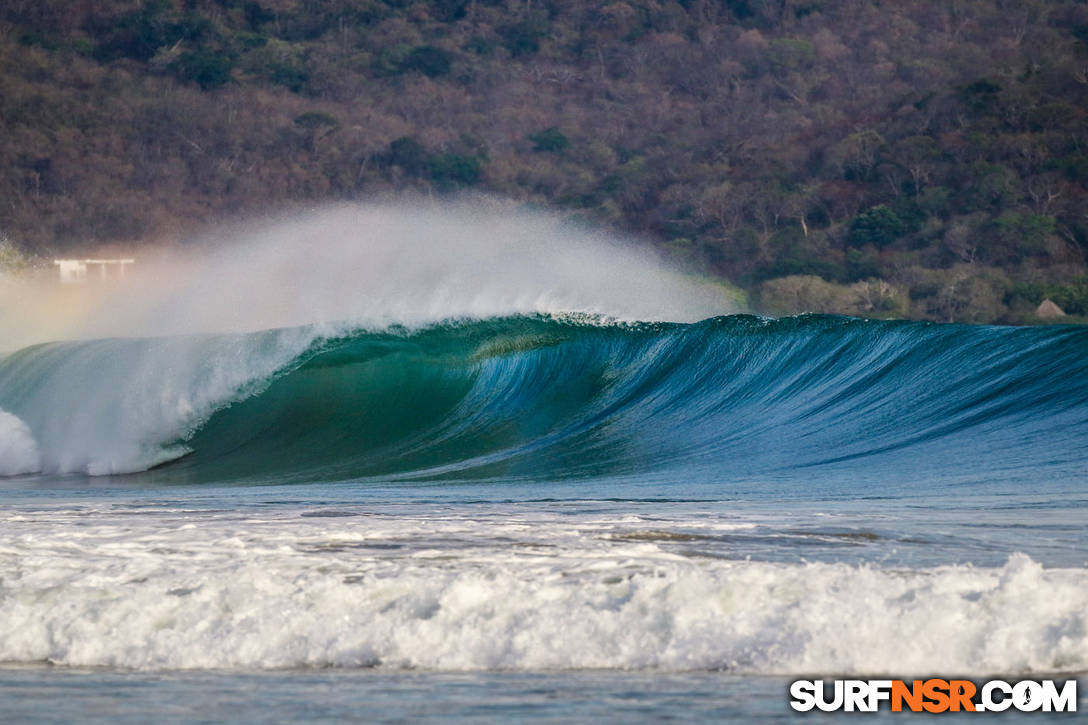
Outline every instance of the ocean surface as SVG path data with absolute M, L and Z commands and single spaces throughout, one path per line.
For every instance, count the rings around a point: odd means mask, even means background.
M 0 719 L 48 721 L 259 721 L 334 720 L 495 722 L 789 720 L 788 683 L 799 676 L 1086 677 L 1088 660 L 1088 327 L 1008 328 L 874 321 L 810 315 L 776 320 L 736 314 L 693 323 L 623 322 L 590 314 L 525 314 L 367 327 L 294 326 L 257 332 L 94 339 L 31 345 L 0 359 Z

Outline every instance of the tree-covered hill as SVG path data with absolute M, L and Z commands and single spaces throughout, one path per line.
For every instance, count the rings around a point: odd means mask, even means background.
M 176 238 L 214 220 L 316 201 L 363 198 L 406 189 L 441 194 L 470 190 L 493 192 L 651 238 L 680 263 L 734 280 L 752 291 L 755 304 L 768 312 L 807 310 L 965 321 L 1030 321 L 1040 300 L 1048 296 L 1073 315 L 1088 315 L 1088 4 L 1082 0 L 721 0 L 584 2 L 571 0 L 8 0 L 0 8 L 0 231 L 26 253 L 54 253 L 76 245 Z

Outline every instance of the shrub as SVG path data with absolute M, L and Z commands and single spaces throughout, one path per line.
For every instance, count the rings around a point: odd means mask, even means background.
M 410 51 L 399 63 L 399 71 L 404 72 L 415 71 L 432 78 L 438 77 L 448 74 L 450 70 L 452 56 L 446 51 L 433 46 L 419 46 Z
M 145 4 L 142 8 L 119 18 L 96 48 L 95 57 L 101 61 L 109 61 L 124 57 L 146 62 L 151 59 L 162 45 L 166 44 L 167 38 L 164 14 L 169 7 L 168 0 L 155 0 Z
M 251 0 L 247 0 L 243 6 L 243 10 L 244 18 L 247 24 L 251 29 L 256 30 L 266 23 L 273 21 L 275 17 L 274 13 L 265 9 L 257 2 Z
M 309 77 L 306 71 L 301 46 L 276 39 L 268 39 L 263 43 L 244 55 L 241 63 L 242 69 L 271 83 L 282 86 L 296 93 L 301 90 Z
M 850 242 L 856 246 L 863 246 L 867 244 L 872 244 L 878 247 L 884 247 L 892 243 L 906 232 L 906 226 L 903 220 L 891 209 L 884 205 L 877 205 L 859 214 L 852 223 L 850 229 Z
M 528 139 L 533 142 L 533 151 L 538 152 L 561 152 L 569 147 L 569 139 L 556 127 L 550 127 L 535 134 L 531 134 Z
M 467 13 L 468 0 L 432 0 L 431 5 L 433 15 L 439 20 L 446 22 L 455 22 L 464 18 Z
M 220 87 L 231 80 L 231 71 L 234 66 L 234 59 L 226 54 L 208 50 L 198 50 L 183 53 L 174 66 L 175 72 L 181 79 L 197 83 L 203 91 L 209 90 Z
M 764 309 L 777 314 L 792 314 L 808 312 L 873 317 L 899 317 L 907 314 L 908 298 L 904 290 L 878 278 L 872 278 L 849 285 L 834 284 L 812 275 L 794 275 L 765 281 L 760 288 L 760 299 Z
M 539 51 L 539 40 L 544 34 L 531 23 L 526 22 L 499 27 L 499 33 L 503 40 L 503 44 L 514 58 L 532 55 Z
M 1058 305 L 1065 313 L 1073 315 L 1088 315 L 1088 276 L 1077 279 L 1067 285 L 1040 283 L 1018 283 L 1011 286 L 1003 301 L 1010 306 L 1021 306 L 1025 304 L 1033 308 L 1037 307 L 1044 299 L 1050 299 Z
M 811 65 L 815 55 L 813 46 L 807 39 L 781 38 L 771 42 L 767 54 L 770 65 L 775 74 L 782 75 L 790 71 L 801 70 Z
M 182 40 L 189 44 L 200 44 L 212 38 L 215 34 L 214 24 L 209 19 L 196 13 L 188 13 L 178 22 L 169 25 L 166 32 L 166 43 L 172 43 Z
M 307 112 L 295 118 L 294 123 L 300 127 L 307 130 L 314 131 L 323 127 L 334 128 L 339 127 L 340 123 L 335 117 L 327 113 L 321 112 Z
M 382 160 L 388 165 L 395 165 L 400 167 L 407 173 L 414 176 L 420 175 L 427 169 L 429 161 L 429 155 L 424 146 L 413 137 L 400 137 L 390 143 L 388 152 Z
M 759 288 L 759 296 L 763 309 L 778 314 L 794 314 L 803 312 L 850 314 L 853 310 L 853 295 L 848 287 L 827 282 L 818 276 L 810 275 L 793 275 L 765 281 Z
M 488 56 L 492 54 L 496 47 L 496 43 L 490 39 L 482 36 L 477 35 L 470 38 L 463 47 L 467 50 L 481 56 Z
M 11 273 L 16 273 L 24 270 L 31 265 L 31 260 L 10 241 L 3 232 L 0 232 L 0 276 Z
M 1008 213 L 1000 216 L 993 221 L 991 231 L 999 247 L 999 251 L 1005 256 L 1019 259 L 1039 254 L 1045 251 L 1047 239 L 1054 233 L 1056 222 L 1054 216 Z
M 479 182 L 482 172 L 480 160 L 475 156 L 450 153 L 434 155 L 430 160 L 429 165 L 431 179 L 440 190 L 452 190 L 461 186 L 472 186 Z

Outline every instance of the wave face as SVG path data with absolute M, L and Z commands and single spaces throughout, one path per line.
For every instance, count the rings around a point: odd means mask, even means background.
M 0 450 L 0 474 L 25 472 L 103 474 L 145 472 L 164 481 L 329 481 L 355 479 L 581 479 L 606 476 L 664 477 L 694 482 L 792 481 L 798 486 L 816 475 L 851 486 L 909 480 L 1016 481 L 1018 476 L 1081 477 L 1088 459 L 1088 329 L 1067 327 L 1001 328 L 868 321 L 819 316 L 768 320 L 747 316 L 718 317 L 698 323 L 612 323 L 593 317 L 519 316 L 328 336 L 311 328 L 293 328 L 259 333 L 57 343 L 27 348 L 0 360 L 0 425 L 22 432 L 19 444 Z

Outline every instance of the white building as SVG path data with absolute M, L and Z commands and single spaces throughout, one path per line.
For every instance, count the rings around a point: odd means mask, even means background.
M 125 278 L 125 266 L 134 264 L 136 260 L 129 258 L 122 259 L 70 259 L 54 260 L 54 264 L 59 268 L 60 281 L 65 284 L 74 283 L 81 283 L 87 281 L 89 273 L 91 279 L 105 280 L 120 279 Z

